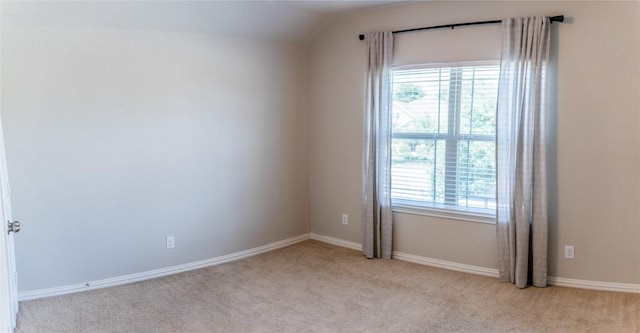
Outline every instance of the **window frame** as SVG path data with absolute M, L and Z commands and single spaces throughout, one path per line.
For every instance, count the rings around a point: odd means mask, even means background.
M 496 213 L 491 214 L 479 209 L 468 208 L 465 210 L 459 210 L 447 208 L 444 204 L 433 203 L 428 206 L 417 204 L 419 201 L 392 198 L 392 211 L 396 213 L 402 213 L 472 222 L 492 224 L 496 224 Z M 447 68 L 482 66 L 500 66 L 500 60 L 482 60 L 480 61 L 442 62 L 436 63 L 416 64 L 393 66 L 391 69 L 392 76 L 394 71 L 418 70 L 422 69 Z M 410 134 L 394 134 L 392 129 L 391 135 L 392 140 L 396 138 L 411 138 L 430 139 L 434 140 L 439 139 L 447 139 L 452 136 L 449 134 L 436 133 Z M 495 143 L 496 138 L 495 135 L 478 135 L 462 134 L 456 133 L 454 136 L 458 142 L 465 139 L 471 139 L 475 141 L 492 141 Z M 451 113 L 458 113 L 454 108 L 449 108 L 447 113 L 448 117 L 452 117 Z M 452 116 L 457 119 L 459 115 Z

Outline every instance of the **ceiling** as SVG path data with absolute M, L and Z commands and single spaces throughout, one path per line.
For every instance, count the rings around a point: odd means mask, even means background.
M 340 17 L 356 11 L 405 2 L 400 0 L 320 1 L 313 0 L 283 1 L 277 0 L 247 1 L 85 1 L 0 1 L 0 27 L 5 28 L 62 28 L 142 30 L 205 33 L 235 37 L 275 41 L 305 43 L 314 38 L 327 24 Z

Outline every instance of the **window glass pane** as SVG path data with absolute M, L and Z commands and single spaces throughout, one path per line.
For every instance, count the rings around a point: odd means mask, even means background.
M 392 190 L 392 197 L 405 200 L 424 202 L 433 202 L 433 196 L 435 189 L 435 183 L 434 172 L 436 163 L 435 140 L 403 139 L 392 139 L 392 181 L 393 185 Z
M 445 204 L 446 186 L 445 174 L 447 161 L 446 144 L 446 140 L 438 140 L 436 143 L 436 148 L 437 150 L 436 155 L 437 159 L 436 164 L 436 169 L 434 173 L 435 177 L 436 189 L 436 194 L 434 197 L 434 203 Z
M 460 122 L 459 133 L 464 134 L 471 134 L 471 124 L 473 116 L 474 89 L 474 67 L 470 68 L 462 68 L 459 86 L 460 84 Z
M 476 68 L 475 74 L 475 78 L 473 82 L 474 89 L 472 110 L 473 108 L 473 116 L 471 120 L 471 134 L 478 135 L 495 135 L 497 99 L 498 83 L 498 71 L 480 68 Z
M 491 209 L 495 209 L 495 191 L 496 187 L 495 168 L 495 142 L 465 140 L 459 142 L 458 167 L 458 205 L 466 207 Z
M 474 67 L 468 67 L 462 69 L 462 76 L 460 84 L 461 88 L 460 111 L 460 120 L 459 133 L 470 135 L 495 135 L 495 115 L 497 102 L 498 72 L 492 68 Z
M 442 128 L 446 129 L 446 116 L 443 121 L 441 109 L 444 109 L 444 114 L 447 114 L 447 105 L 441 102 L 441 83 L 440 79 L 441 75 L 439 69 L 431 70 L 409 71 L 393 74 L 393 131 L 396 133 L 438 133 Z
M 449 119 L 448 115 L 449 111 L 449 102 L 450 94 L 449 83 L 451 75 L 450 69 L 446 68 L 439 70 L 440 74 L 439 91 L 439 129 L 440 133 L 448 133 Z

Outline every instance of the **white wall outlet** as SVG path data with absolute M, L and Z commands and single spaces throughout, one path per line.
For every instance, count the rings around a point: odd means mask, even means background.
M 565 259 L 574 259 L 574 246 L 572 245 L 565 245 Z
M 348 221 L 349 219 L 348 214 L 342 214 L 342 224 L 344 225 L 348 225 Z
M 166 247 L 167 249 L 171 249 L 175 247 L 175 243 L 174 236 L 167 236 L 166 239 Z

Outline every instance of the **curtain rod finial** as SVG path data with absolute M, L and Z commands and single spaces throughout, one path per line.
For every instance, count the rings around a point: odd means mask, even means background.
M 365 39 L 365 35 L 364 34 L 360 34 L 359 36 L 359 40 L 361 40 L 361 41 Z

